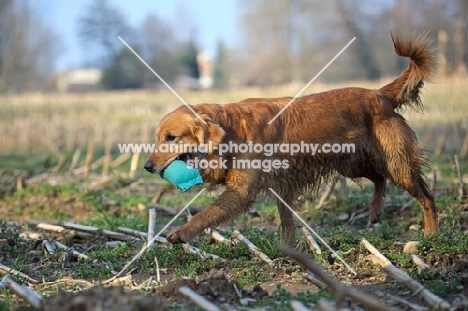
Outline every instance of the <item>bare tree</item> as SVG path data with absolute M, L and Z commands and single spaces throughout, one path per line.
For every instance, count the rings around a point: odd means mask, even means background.
M 174 55 L 175 45 L 176 47 L 173 28 L 169 22 L 154 14 L 148 14 L 140 27 L 138 32 L 142 56 L 154 70 L 156 70 L 161 77 L 168 82 L 173 82 L 176 76 L 178 64 L 176 62 Z M 149 87 L 157 85 L 160 86 L 161 82 L 150 71 L 146 71 L 143 73 L 145 76 L 145 86 Z
M 58 39 L 52 28 L 46 25 L 43 21 L 33 14 L 36 10 L 33 10 L 21 2 L 15 2 L 11 0 L 2 0 L 0 3 L 0 91 L 19 92 L 29 90 L 42 90 L 46 88 L 48 80 L 54 69 L 53 56 L 56 54 L 58 46 Z
M 130 33 L 130 28 L 126 22 L 123 14 L 115 7 L 110 4 L 108 0 L 94 0 L 86 9 L 78 21 L 78 33 L 85 50 L 89 51 L 90 47 L 97 48 L 102 55 L 100 58 L 94 61 L 95 64 L 108 65 L 118 54 L 122 47 L 122 43 L 118 40 L 118 36 L 122 36 L 127 42 L 133 39 L 126 36 Z
M 356 41 L 354 45 L 350 47 L 348 52 L 352 53 L 360 67 L 363 68 L 364 79 L 377 80 L 380 76 L 380 70 L 374 56 L 373 46 L 369 41 L 369 37 L 368 33 L 369 29 L 361 28 L 362 23 L 359 22 L 363 16 L 362 9 L 363 1 L 346 2 L 342 0 L 336 0 L 337 11 L 344 27 L 351 37 L 356 37 Z
M 223 42 L 219 41 L 217 46 L 217 50 L 214 62 L 214 73 L 213 71 L 214 87 L 217 89 L 225 89 L 229 88 L 230 84 L 230 80 L 232 72 L 232 67 L 230 58 L 229 51 Z
M 241 24 L 244 29 L 245 43 L 245 50 L 248 55 L 249 62 L 246 66 L 245 79 L 248 84 L 252 83 L 261 85 L 285 83 L 292 81 L 292 17 L 294 13 L 289 0 L 281 0 L 269 1 L 265 0 L 251 1 L 243 0 L 239 2 L 243 9 L 241 20 Z

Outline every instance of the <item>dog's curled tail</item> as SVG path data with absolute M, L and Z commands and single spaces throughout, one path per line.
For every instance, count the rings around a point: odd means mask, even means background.
M 397 55 L 410 58 L 408 68 L 396 79 L 379 90 L 381 94 L 391 99 L 394 109 L 400 108 L 404 105 L 414 105 L 422 107 L 420 96 L 420 90 L 423 86 L 425 81 L 430 81 L 431 77 L 435 74 L 438 65 L 437 56 L 437 52 L 427 34 L 417 36 L 411 35 L 404 37 L 398 34 L 390 33 L 394 44 L 395 51 Z

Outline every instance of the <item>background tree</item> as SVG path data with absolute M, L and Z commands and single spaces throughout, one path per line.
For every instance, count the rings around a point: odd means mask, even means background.
M 230 62 L 229 57 L 229 53 L 225 45 L 222 41 L 218 41 L 217 50 L 214 62 L 213 81 L 214 79 L 214 88 L 219 89 L 225 89 L 229 88 L 230 84 L 230 78 L 232 71 Z
M 176 61 L 175 56 L 176 41 L 174 37 L 174 32 L 171 24 L 164 19 L 154 14 L 147 15 L 139 29 L 138 33 L 139 37 L 139 44 L 142 56 L 145 60 L 166 82 L 170 83 L 174 82 L 177 74 L 179 65 Z M 148 70 L 143 72 L 146 87 L 162 87 L 162 83 L 153 73 Z
M 110 4 L 108 0 L 94 0 L 86 9 L 78 21 L 78 34 L 81 40 L 84 49 L 88 51 L 93 48 L 97 52 L 92 54 L 100 53 L 101 57 L 94 57 L 88 62 L 95 66 L 101 67 L 113 62 L 115 62 L 115 58 L 122 48 L 122 44 L 118 38 L 120 36 L 129 43 L 132 42 L 132 36 L 128 36 L 130 33 L 130 27 L 128 26 L 124 16 L 116 7 Z
M 59 41 L 53 29 L 45 24 L 39 17 L 34 14 L 37 10 L 28 7 L 27 3 L 8 0 L 0 0 L 0 92 L 17 92 L 39 90 L 44 90 L 48 88 L 49 79 L 54 71 L 54 56 L 58 53 Z
M 147 71 L 147 69 L 144 65 L 127 47 L 121 49 L 119 53 L 112 58 L 112 62 L 103 70 L 103 74 L 101 84 L 105 89 L 131 89 L 142 88 L 144 85 L 144 77 L 143 72 Z M 133 49 L 138 53 L 138 47 Z
M 286 83 L 292 81 L 292 60 L 295 55 L 291 55 L 293 43 L 293 36 L 296 32 L 292 31 L 294 10 L 296 7 L 292 5 L 292 1 L 286 0 L 272 0 L 274 1 L 262 0 L 253 1 L 241 0 L 238 5 L 243 8 L 240 23 L 243 29 L 244 39 L 243 49 L 247 54 L 246 59 L 248 60 L 245 66 L 244 79 L 246 84 L 258 84 L 262 85 Z
M 200 76 L 197 60 L 197 56 L 199 51 L 200 50 L 196 41 L 193 34 L 191 34 L 188 42 L 184 43 L 183 42 L 178 44 L 178 52 L 176 58 L 180 65 L 183 71 L 181 73 L 189 75 L 190 77 L 198 79 Z
M 369 42 L 370 34 L 369 36 L 370 29 L 366 27 L 366 23 L 362 22 L 366 17 L 362 12 L 363 1 L 350 1 L 336 0 L 336 5 L 338 16 L 346 33 L 349 33 L 349 38 L 356 37 L 356 41 L 348 48 L 348 52 L 354 56 L 357 65 L 352 67 L 362 68 L 362 72 L 358 73 L 360 78 L 373 80 L 380 78 L 380 69 L 374 57 L 375 54 L 373 45 Z M 367 28 L 360 28 L 363 26 Z

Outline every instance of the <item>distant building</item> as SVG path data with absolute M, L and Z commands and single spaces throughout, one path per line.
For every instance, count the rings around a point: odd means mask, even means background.
M 62 92 L 83 92 L 94 91 L 99 89 L 99 84 L 101 80 L 102 76 L 102 71 L 98 69 L 78 69 L 64 72 L 58 75 L 56 79 L 56 85 L 57 91 Z
M 202 90 L 209 89 L 213 86 L 214 82 L 213 77 L 213 63 L 212 59 L 206 50 L 202 50 L 197 53 L 196 59 L 199 72 L 199 77 L 197 78 L 187 75 L 180 75 L 176 76 L 174 83 L 175 88 L 180 91 L 183 90 Z
M 203 89 L 208 89 L 212 87 L 213 85 L 213 63 L 212 59 L 208 53 L 204 49 L 197 54 L 197 59 L 198 67 L 200 75 L 198 81 L 199 79 L 200 88 Z

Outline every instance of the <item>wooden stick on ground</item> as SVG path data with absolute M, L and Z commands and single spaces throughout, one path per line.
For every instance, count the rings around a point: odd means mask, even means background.
M 104 165 L 104 162 L 106 157 L 105 155 L 100 158 L 95 160 L 90 166 L 91 171 L 92 170 L 95 170 Z
M 161 282 L 160 276 L 160 272 L 159 265 L 156 255 L 154 258 L 156 270 L 156 280 L 157 282 Z M 149 283 L 150 285 L 150 282 Z
M 314 273 L 314 275 L 328 285 L 328 288 L 335 294 L 338 304 L 342 298 L 346 296 L 351 298 L 363 305 L 363 306 L 372 310 L 383 311 L 390 311 L 390 308 L 383 305 L 373 297 L 349 287 L 343 285 L 334 280 L 328 273 L 305 254 L 285 245 L 278 245 L 279 250 L 290 256 L 299 262 L 303 266 Z
M 16 191 L 19 191 L 23 190 L 23 189 L 25 185 L 24 181 L 24 177 L 22 176 L 18 176 L 16 180 Z
M 467 157 L 468 153 L 468 131 L 467 131 L 465 136 L 464 143 L 463 141 L 462 147 L 460 151 L 460 157 L 463 159 Z
M 20 277 L 30 283 L 35 284 L 40 284 L 41 282 L 32 278 L 29 276 L 19 271 L 6 266 L 0 263 L 0 270 L 4 271 L 4 272 L 12 274 L 12 275 Z
M 292 309 L 295 311 L 309 311 L 309 309 L 301 302 L 297 300 L 293 300 L 289 301 L 290 304 Z
M 42 239 L 44 235 L 43 233 L 27 231 L 21 232 L 19 236 L 23 239 L 34 240 L 38 240 Z
M 148 244 L 147 248 L 147 252 L 149 252 L 154 246 L 154 237 L 156 233 L 156 210 L 154 206 L 150 206 L 148 207 L 149 215 L 149 221 L 147 239 L 147 244 Z
M 168 189 L 163 186 L 159 188 L 157 192 L 153 198 L 151 202 L 153 204 L 158 204 L 160 201 L 163 195 L 166 193 L 167 190 Z
M 256 256 L 269 264 L 272 264 L 272 260 L 265 254 L 262 252 L 249 240 L 237 230 L 236 230 L 232 233 L 232 237 L 243 243 L 248 247 L 250 252 L 251 252 Z
M 109 171 L 110 164 L 112 159 L 112 143 L 109 139 L 106 144 L 105 149 L 104 161 L 103 163 L 102 176 L 107 176 Z
M 145 294 L 147 294 L 152 281 L 152 277 L 150 277 L 147 282 L 147 284 L 145 288 Z M 157 270 L 158 276 L 159 278 L 159 269 Z M 157 282 L 160 282 L 158 279 Z
M 400 297 L 386 293 L 387 294 L 383 294 L 382 296 L 388 299 L 397 303 L 402 304 L 408 307 L 413 310 L 418 311 L 425 311 L 429 310 L 429 308 L 411 303 L 408 301 Z
M 211 258 L 215 260 L 221 260 L 219 261 L 224 262 L 227 260 L 223 258 L 222 258 L 217 255 L 204 252 L 197 248 L 187 243 L 185 243 L 181 245 L 185 252 L 193 254 L 200 256 L 201 259 L 204 260 Z
M 85 161 L 84 170 L 85 177 L 87 177 L 89 176 L 90 168 L 91 163 L 94 157 L 94 144 L 91 140 L 91 142 L 89 142 L 87 152 Z
M 111 169 L 115 169 L 122 165 L 129 159 L 130 159 L 131 155 L 129 154 L 123 154 L 119 156 L 114 160 L 110 163 L 110 167 Z
M 130 237 L 126 235 L 121 233 L 103 229 L 96 227 L 77 224 L 69 222 L 66 222 L 62 224 L 62 226 L 68 229 L 72 229 L 77 231 L 81 231 L 93 234 L 106 236 L 112 239 L 125 241 L 130 239 Z
M 127 235 L 139 238 L 143 240 L 147 239 L 148 234 L 144 232 L 124 227 L 119 227 L 115 230 L 126 235 Z M 165 239 L 167 238 L 162 237 L 158 237 L 154 238 L 154 242 L 168 246 L 172 245 Z
M 135 173 L 138 167 L 139 157 L 140 157 L 140 153 L 134 153 L 132 156 L 131 160 L 131 164 L 129 173 L 129 177 L 132 178 L 135 176 Z
M 211 228 L 208 228 L 209 232 L 208 233 L 212 239 L 220 243 L 225 243 L 230 244 L 231 242 L 231 241 L 225 238 L 217 231 Z
M 37 309 L 41 308 L 42 302 L 42 296 L 25 286 L 23 286 L 19 284 L 14 281 L 10 274 L 6 274 L 1 281 L 0 284 L 4 284 L 13 292 L 20 297 L 25 300 L 29 303 L 35 308 Z
M 52 171 L 53 174 L 57 174 L 64 166 L 68 160 L 68 156 L 64 155 L 59 159 L 59 160 L 58 164 L 56 166 Z
M 78 164 L 80 156 L 82 152 L 82 150 L 81 148 L 77 148 L 74 153 L 72 157 L 72 161 L 69 169 L 70 173 L 73 173 L 73 171 L 76 167 Z
M 68 251 L 70 248 L 67 246 L 58 241 L 55 241 L 54 244 L 59 248 L 63 250 Z M 90 259 L 88 258 L 90 257 L 77 251 L 73 250 L 73 255 L 86 260 L 86 259 Z
M 183 286 L 179 288 L 179 292 L 188 297 L 196 304 L 205 310 L 212 311 L 219 311 L 220 309 L 214 304 L 188 287 L 187 286 Z
M 338 309 L 335 304 L 331 301 L 327 299 L 322 297 L 323 298 L 320 298 L 317 304 L 317 310 L 320 311 L 338 311 Z
M 316 209 L 320 209 L 328 198 L 329 198 L 333 191 L 337 182 L 338 178 L 337 176 L 334 176 L 331 181 L 331 183 L 332 184 L 328 185 L 327 189 L 321 198 L 319 204 L 314 208 Z
M 55 246 L 50 242 L 46 239 L 45 238 L 42 242 L 43 248 L 49 253 L 54 253 L 55 251 Z
M 460 167 L 457 154 L 454 157 L 456 169 L 459 181 L 459 186 L 458 191 L 459 195 L 459 199 L 462 199 L 464 196 L 465 195 L 464 190 L 464 186 L 463 177 L 460 170 Z
M 61 232 L 68 230 L 61 226 L 53 225 L 52 225 L 44 223 L 41 223 L 36 226 L 37 229 L 41 229 L 43 230 L 52 232 L 57 233 L 63 233 Z
M 411 255 L 412 260 L 418 267 L 419 272 L 424 269 L 428 268 L 429 270 L 430 266 L 426 263 L 425 263 L 423 259 L 414 254 Z
M 306 227 L 301 227 L 301 229 L 300 229 L 302 233 L 306 239 L 308 243 L 310 248 L 316 252 L 317 254 L 321 254 L 321 248 L 312 236 L 312 235 Z
M 148 205 L 149 217 L 149 221 L 147 239 L 147 253 L 154 247 L 154 239 L 156 232 L 156 219 L 157 215 L 156 210 L 156 206 L 152 204 L 153 205 Z M 134 153 L 132 158 L 130 171 L 129 175 L 132 179 L 137 166 L 138 165 L 139 153 Z M 162 197 L 165 192 L 164 188 L 159 188 L 157 195 L 154 199 L 154 204 L 158 204 Z
M 428 290 L 422 285 L 401 270 L 396 267 L 382 254 L 371 244 L 364 238 L 360 243 L 371 253 L 375 256 L 378 262 L 385 272 L 390 276 L 397 281 L 402 283 L 411 290 L 414 294 L 418 294 L 424 302 L 425 301 L 431 308 L 448 309 L 450 308 L 450 304 L 434 294 Z
M 327 285 L 320 280 L 316 277 L 315 276 L 312 272 L 309 271 L 301 276 L 303 276 L 303 278 L 317 286 L 318 288 L 323 289 L 327 288 Z
M 133 278 L 131 274 L 125 276 L 117 278 L 110 283 L 113 285 L 117 285 L 122 284 L 127 285 L 131 285 L 133 281 Z

